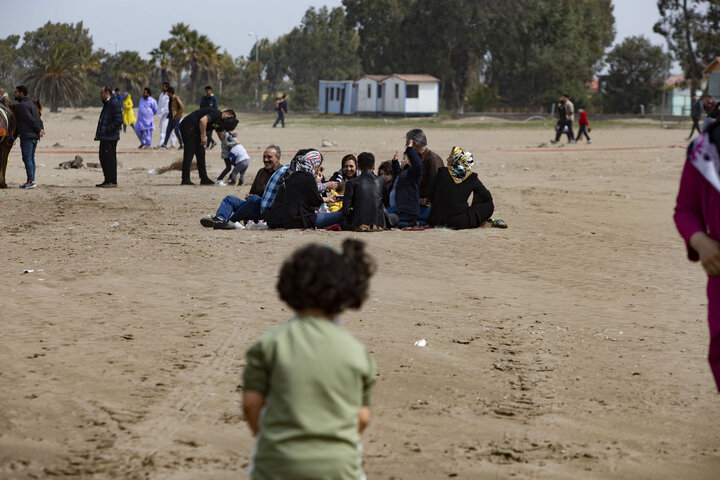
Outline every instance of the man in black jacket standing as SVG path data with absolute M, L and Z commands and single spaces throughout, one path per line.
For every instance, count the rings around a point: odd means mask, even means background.
M 116 147 L 119 139 L 120 129 L 123 123 L 122 112 L 122 106 L 112 94 L 108 85 L 101 87 L 100 96 L 103 103 L 103 107 L 99 118 L 95 136 L 95 141 L 100 141 L 99 150 L 99 158 L 102 168 L 104 177 L 104 181 L 96 186 L 102 188 L 110 188 L 117 187 L 117 166 Z
M 28 91 L 27 87 L 23 85 L 18 85 L 14 93 L 14 98 L 19 102 L 17 118 L 22 158 L 25 165 L 27 176 L 27 180 L 25 184 L 20 186 L 20 188 L 27 189 L 35 188 L 35 153 L 38 141 L 45 134 L 43 122 L 40 118 L 40 114 L 35 104 L 28 96 Z

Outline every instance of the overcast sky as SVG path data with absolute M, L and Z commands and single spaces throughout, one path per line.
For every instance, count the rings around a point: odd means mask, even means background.
M 273 40 L 299 24 L 305 10 L 311 6 L 341 7 L 341 0 L 214 0 L 203 2 L 183 0 L 123 0 L 116 2 L 104 2 L 85 0 L 31 0 L 24 4 L 14 0 L 0 0 L 0 8 L 5 14 L 0 39 L 12 34 L 22 35 L 27 31 L 35 30 L 49 21 L 74 23 L 82 20 L 93 38 L 95 48 L 104 48 L 111 53 L 122 50 L 136 50 L 145 58 L 149 58 L 148 52 L 159 45 L 160 41 L 169 37 L 169 30 L 174 23 L 183 22 L 207 36 L 234 57 L 249 55 L 256 36 Z M 659 17 L 655 0 L 613 0 L 616 23 L 616 43 L 629 36 L 644 35 L 655 44 L 665 46 L 664 39 L 652 32 L 652 26 Z

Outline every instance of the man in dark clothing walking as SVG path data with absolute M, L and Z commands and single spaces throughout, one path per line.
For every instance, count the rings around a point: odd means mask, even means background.
M 702 103 L 697 97 L 697 96 L 694 92 L 691 96 L 691 110 L 692 128 L 687 140 L 691 139 L 693 135 L 696 128 L 699 135 L 702 131 L 699 125 L 699 121 L 701 117 L 703 109 Z
M 117 187 L 117 167 L 116 148 L 120 133 L 120 129 L 123 124 L 122 112 L 122 108 L 116 97 L 112 95 L 109 85 L 101 86 L 100 97 L 103 103 L 103 107 L 99 118 L 95 136 L 95 141 L 100 141 L 99 148 L 99 158 L 105 180 L 101 183 L 96 185 L 96 187 L 107 188 Z
M 19 103 L 17 116 L 18 128 L 18 133 L 23 161 L 25 165 L 27 176 L 27 180 L 25 184 L 19 188 L 28 189 L 36 188 L 35 179 L 35 153 L 38 141 L 45 133 L 44 126 L 37 108 L 33 101 L 28 96 L 28 91 L 27 87 L 23 85 L 18 85 L 14 93 L 14 97 Z
M 285 113 L 287 113 L 287 103 L 286 96 L 284 93 L 279 100 L 275 108 L 277 112 L 277 118 L 273 125 L 274 129 L 280 121 L 283 129 L 285 126 L 284 117 L 285 119 Z
M 574 109 L 574 105 L 570 100 L 568 94 L 562 94 L 557 105 L 557 110 L 558 120 L 556 128 L 556 134 L 555 139 L 550 141 L 553 145 L 558 143 L 563 133 L 566 133 L 568 137 L 568 143 L 576 143 L 573 131 Z
M 207 85 L 205 88 L 205 95 L 201 98 L 200 103 L 200 109 L 206 108 L 210 108 L 219 109 L 219 105 L 217 97 L 213 94 L 211 85 Z M 212 137 L 212 134 L 208 138 L 208 142 L 205 148 L 211 149 L 215 147 L 217 143 L 215 141 Z

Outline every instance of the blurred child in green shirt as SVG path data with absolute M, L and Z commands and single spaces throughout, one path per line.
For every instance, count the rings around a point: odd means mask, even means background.
M 336 316 L 347 308 L 359 309 L 366 298 L 370 278 L 374 272 L 374 263 L 366 253 L 364 242 L 346 239 L 341 254 L 325 246 L 311 244 L 297 250 L 282 266 L 277 286 L 280 296 L 296 313 L 291 320 L 268 331 L 248 350 L 244 376 L 243 408 L 246 420 L 257 439 L 250 466 L 252 480 L 268 480 L 272 479 L 355 480 L 364 479 L 360 449 L 360 434 L 370 421 L 370 398 L 375 380 L 375 365 L 367 349 L 336 322 Z

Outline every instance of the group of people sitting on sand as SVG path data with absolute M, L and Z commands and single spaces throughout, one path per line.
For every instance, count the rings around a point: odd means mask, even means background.
M 356 157 L 352 154 L 342 157 L 341 169 L 325 180 L 322 153 L 312 148 L 299 150 L 287 165 L 281 165 L 281 148 L 276 145 L 267 146 L 263 154 L 263 167 L 258 171 L 248 194 L 244 200 L 232 195 L 224 197 L 214 216 L 201 218 L 201 226 L 217 229 L 233 229 L 251 226 L 291 229 L 329 228 L 359 231 L 376 231 L 393 228 L 419 228 L 441 226 L 456 229 L 477 228 L 492 217 L 494 207 L 491 194 L 472 170 L 474 162 L 472 154 L 460 147 L 453 147 L 444 165 L 437 155 L 428 149 L 425 134 L 418 128 L 406 133 L 405 150 L 401 161 L 396 151 L 394 159 L 381 163 L 375 175 L 376 161 L 373 153 L 363 152 Z M 492 219 L 493 226 L 506 227 L 501 219 Z M 247 153 L 243 151 L 243 167 L 247 168 Z M 229 163 L 221 178 L 233 168 Z M 243 168 L 238 183 L 244 180 Z M 472 193 L 472 203 L 467 205 Z

